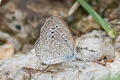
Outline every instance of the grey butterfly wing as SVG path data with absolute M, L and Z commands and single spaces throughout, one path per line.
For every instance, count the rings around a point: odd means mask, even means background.
M 42 63 L 47 64 L 54 64 L 62 62 L 69 60 L 71 60 L 74 56 L 74 45 L 75 47 L 74 41 L 71 35 L 70 31 L 69 31 L 67 26 L 61 18 L 57 16 L 53 16 L 51 17 L 48 19 L 47 19 L 45 23 L 41 29 L 40 37 L 39 38 L 36 42 L 35 44 L 35 48 L 36 54 L 42 62 Z

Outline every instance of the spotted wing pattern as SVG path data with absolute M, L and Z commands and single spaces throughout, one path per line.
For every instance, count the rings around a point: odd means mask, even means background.
M 48 18 L 45 23 L 41 29 L 41 31 L 39 39 L 36 41 L 35 46 L 35 51 L 37 56 L 41 61 L 42 63 L 47 64 L 54 64 L 66 61 L 71 60 L 73 59 L 75 54 L 74 53 L 74 48 L 75 44 L 71 34 L 67 26 L 61 18 L 62 17 L 55 16 L 51 16 L 53 17 Z

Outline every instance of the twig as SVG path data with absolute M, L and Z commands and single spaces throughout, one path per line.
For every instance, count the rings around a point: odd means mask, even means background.
M 77 0 L 72 6 L 69 11 L 68 14 L 70 16 L 75 12 L 80 5 Z

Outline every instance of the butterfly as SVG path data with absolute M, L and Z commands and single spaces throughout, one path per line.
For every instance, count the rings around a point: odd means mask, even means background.
M 49 18 L 48 18 L 41 29 L 40 33 L 40 37 L 36 40 L 35 45 L 35 51 L 36 55 L 39 59 L 41 63 L 46 64 L 55 64 L 68 61 L 73 60 L 75 57 L 75 43 L 69 30 L 67 25 L 60 16 L 53 16 Z

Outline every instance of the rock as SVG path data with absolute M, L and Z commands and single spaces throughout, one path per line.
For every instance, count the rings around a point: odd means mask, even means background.
M 92 62 L 92 60 L 98 60 L 97 57 L 98 58 L 102 56 L 109 56 L 113 57 L 113 52 L 108 54 L 104 53 L 103 51 L 107 51 L 108 52 L 112 50 L 111 48 L 109 51 L 109 48 L 113 47 L 111 43 L 109 45 L 110 39 L 110 38 L 105 36 L 105 33 L 101 31 L 94 31 L 92 32 L 87 34 L 78 39 L 79 43 L 81 43 L 81 46 L 79 44 L 79 47 L 85 47 L 87 46 L 89 48 L 84 50 L 80 52 L 84 52 L 86 50 L 87 53 L 85 56 L 80 53 L 78 54 L 82 56 L 81 59 L 85 59 L 81 61 L 79 60 L 75 60 L 61 63 L 53 65 L 47 65 L 41 64 L 39 60 L 36 55 L 34 47 L 31 51 L 29 51 L 25 54 L 20 54 L 8 59 L 0 60 L 0 76 L 1 80 L 44 80 L 42 79 L 47 80 L 117 80 L 117 79 L 119 80 L 120 64 L 120 58 L 117 59 L 112 63 L 107 62 L 104 66 L 101 64 L 96 63 L 98 62 Z M 102 51 L 101 51 L 102 47 L 103 49 L 105 47 L 106 49 Z M 93 51 L 93 53 L 95 53 L 95 55 L 91 56 Z M 95 52 L 94 51 L 88 49 L 90 49 L 96 50 Z M 81 50 L 84 49 L 84 48 L 80 48 Z M 88 57 L 88 60 L 91 60 L 91 62 L 87 60 Z M 84 43 L 83 45 L 81 42 L 81 41 Z M 87 57 L 86 59 L 86 55 L 89 55 Z M 93 59 L 89 58 L 91 57 L 95 59 Z M 93 41 L 94 39 L 95 41 L 95 42 Z M 89 42 L 92 41 L 91 43 Z M 106 44 L 103 43 L 105 42 Z M 100 48 L 95 48 L 98 47 Z M 79 40 L 80 38 L 80 42 Z M 96 44 L 97 42 L 97 46 Z M 87 41 L 88 40 L 90 41 Z M 78 48 L 78 45 L 77 46 Z M 79 53 L 79 50 L 78 51 Z
M 34 46 L 29 44 L 24 44 L 22 51 L 22 52 L 26 52 L 31 50 Z
M 6 33 L 0 31 L 0 39 L 1 39 L 12 45 L 13 45 L 14 49 L 17 51 L 19 51 L 21 47 L 21 44 L 18 42 L 20 41 L 18 41 L 13 37 Z
M 39 61 L 36 56 L 35 53 L 30 52 L 29 52 L 25 55 L 18 55 L 12 58 L 5 60 L 0 61 L 0 77 L 1 75 L 2 79 L 6 79 L 21 80 L 25 79 L 23 80 L 44 80 L 42 79 L 47 80 L 90 80 L 94 77 L 96 78 L 94 79 L 102 78 L 100 77 L 107 76 L 108 76 L 110 72 L 109 69 L 105 69 L 107 68 L 99 64 L 92 62 L 73 61 L 58 64 L 54 65 L 51 65 L 49 68 L 45 69 L 42 71 L 40 68 L 44 66 L 40 64 Z M 99 75 L 99 77 L 97 76 L 95 75 Z M 34 52 L 34 50 L 32 51 Z M 31 74 L 31 78 L 30 76 Z M 6 74 L 7 73 L 9 74 Z M 104 75 L 103 74 L 104 72 Z
M 31 35 L 31 38 L 34 38 L 35 36 L 34 31 L 32 27 L 26 20 L 26 14 L 23 12 L 22 12 L 16 8 L 12 8 L 12 11 L 11 9 L 6 13 L 5 18 L 6 23 L 11 30 L 12 30 L 12 32 L 16 33 L 16 36 L 20 38 L 25 40 L 27 38 L 28 39 Z
M 117 35 L 116 40 L 114 44 L 114 46 L 117 51 L 120 51 L 120 36 L 118 36 Z
M 0 59 L 3 59 L 11 57 L 14 55 L 14 47 L 10 44 L 4 44 L 6 45 L 1 45 L 0 48 Z
M 3 11 L 1 12 L 0 12 L 2 16 L 1 15 L 2 21 L 1 26 L 3 27 L 1 28 L 0 29 L 2 30 L 6 32 L 6 31 L 9 32 L 9 33 L 14 35 L 15 36 L 19 39 L 19 38 L 23 40 L 21 41 L 26 41 L 26 37 L 27 39 L 31 38 L 29 39 L 34 39 L 36 37 L 35 32 L 32 25 L 31 26 L 32 22 L 29 22 L 27 18 L 27 13 L 23 11 L 21 11 L 21 10 L 17 8 L 17 4 L 15 4 L 16 0 L 11 0 L 13 1 L 9 1 L 3 8 L 2 6 Z M 3 23 L 4 21 L 4 25 Z
M 120 38 L 119 34 L 116 38 L 114 45 L 115 51 L 115 57 L 116 55 L 115 59 L 119 59 L 120 57 Z
M 112 45 L 112 42 L 110 38 L 105 36 L 105 33 L 101 31 L 91 31 L 93 32 L 84 35 L 76 40 L 76 45 L 77 45 L 76 49 L 77 57 L 80 59 L 88 61 L 96 61 L 102 59 L 103 57 L 112 58 L 115 56 L 114 49 Z
M 110 68 L 111 72 L 111 76 L 110 74 L 111 80 L 120 80 L 120 58 L 118 59 L 117 59 L 112 63 L 107 65 L 107 68 Z

